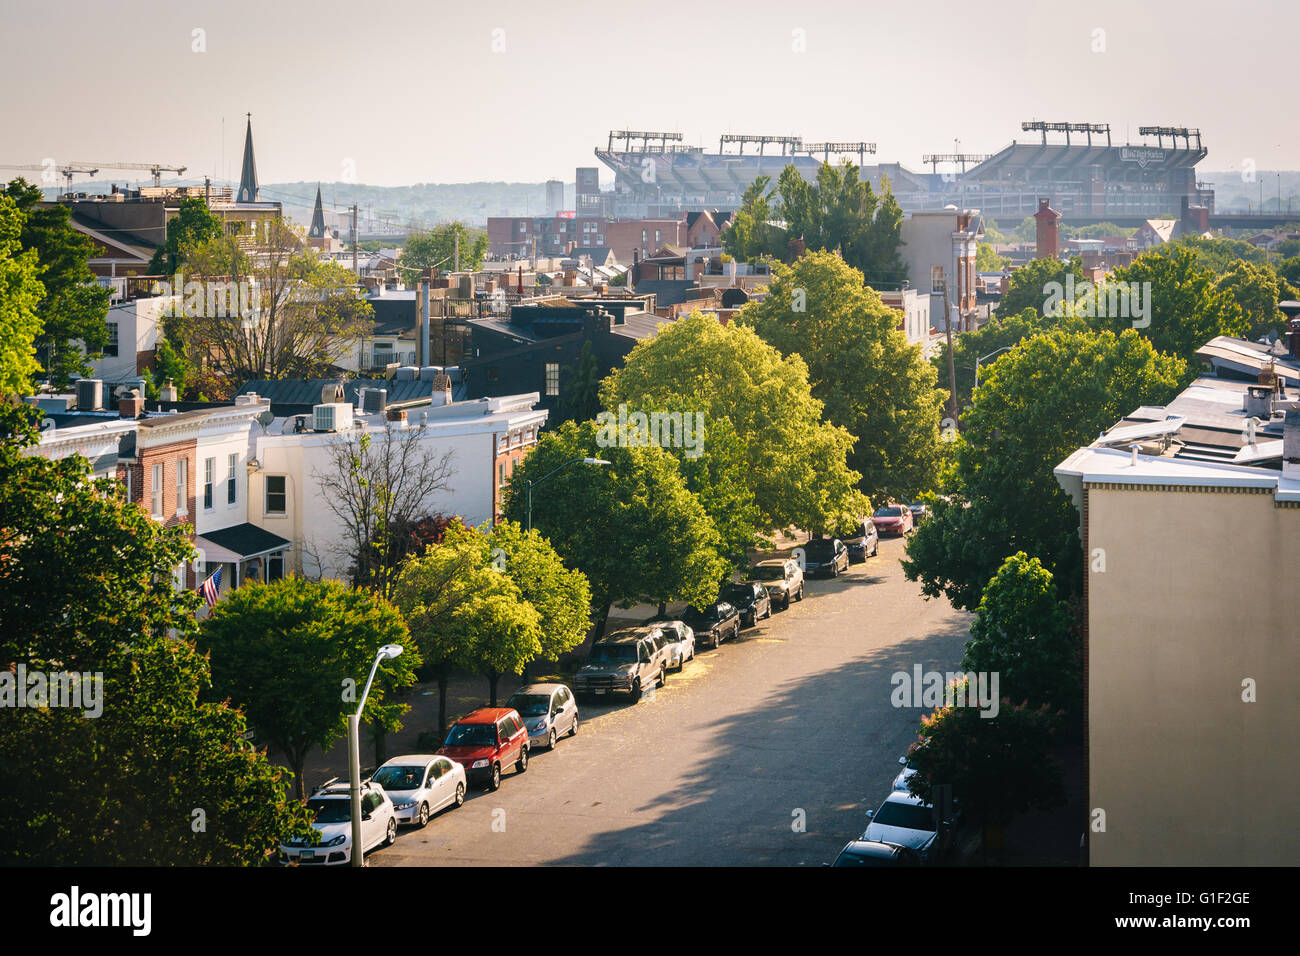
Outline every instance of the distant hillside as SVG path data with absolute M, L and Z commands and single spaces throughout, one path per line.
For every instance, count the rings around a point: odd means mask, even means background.
M 1265 212 L 1276 211 L 1279 207 L 1279 175 L 1281 191 L 1281 208 L 1294 210 L 1300 221 L 1300 171 L 1256 170 L 1253 182 L 1243 181 L 1241 169 L 1222 171 L 1198 170 L 1198 180 L 1212 184 L 1215 194 L 1215 209 L 1224 212 L 1231 210 L 1259 210 L 1261 201 Z
M 356 202 L 363 218 L 368 218 L 367 209 L 376 219 L 390 219 L 396 222 L 430 225 L 456 220 L 472 225 L 485 226 L 489 216 L 540 215 L 545 213 L 545 183 L 478 182 L 384 187 L 337 182 L 320 184 L 325 212 L 340 211 Z M 315 182 L 265 183 L 261 188 L 262 198 L 284 202 L 287 214 L 303 221 L 309 221 L 317 187 Z M 573 184 L 566 185 L 566 205 L 572 201 Z

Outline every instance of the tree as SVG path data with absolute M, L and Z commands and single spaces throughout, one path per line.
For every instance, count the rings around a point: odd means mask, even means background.
M 1197 349 L 1218 335 L 1243 336 L 1248 330 L 1248 321 L 1229 291 L 1216 287 L 1214 275 L 1198 266 L 1196 255 L 1188 249 L 1178 248 L 1169 253 L 1152 252 L 1140 256 L 1129 266 L 1114 270 L 1109 281 L 1149 291 L 1149 313 L 1139 331 L 1161 352 L 1195 364 Z M 1099 320 L 1099 326 L 1117 331 L 1134 325 L 1132 317 L 1121 315 Z
M 736 321 L 788 357 L 800 356 L 806 364 L 813 397 L 823 403 L 827 420 L 858 438 L 848 457 L 848 466 L 861 475 L 860 489 L 872 499 L 909 499 L 933 486 L 938 468 L 941 394 L 936 391 L 936 372 L 922 359 L 920 345 L 911 345 L 898 329 L 899 312 L 884 305 L 875 291 L 864 286 L 862 274 L 832 253 L 809 252 L 790 267 L 778 265 L 764 299 L 747 304 Z
M 286 220 L 274 219 L 262 224 L 250 237 L 225 236 L 181 249 L 192 275 L 211 277 L 183 290 L 179 304 L 165 320 L 169 340 L 184 355 L 201 357 L 205 363 L 204 392 L 225 398 L 250 379 L 319 378 L 329 374 L 344 355 L 352 353 L 361 337 L 371 332 L 373 312 L 349 270 L 321 258 L 306 242 L 303 231 Z
M 977 244 L 976 257 L 976 272 L 1001 272 L 1009 262 L 997 253 L 990 242 L 983 242 Z
M 165 337 L 159 340 L 156 352 L 155 375 L 156 381 L 161 384 L 171 381 L 179 396 L 183 399 L 192 391 L 191 386 L 196 374 L 193 364 L 183 355 L 179 353 Z
M 976 609 L 985 586 L 1008 556 L 1020 551 L 1039 559 L 1052 574 L 1063 599 L 1068 600 L 1082 592 L 1083 554 L 1078 540 L 1078 512 L 1056 482 L 1053 469 L 1070 454 L 1141 405 L 1164 405 L 1187 381 L 1187 364 L 1158 352 L 1132 328 L 1121 333 L 1057 331 L 1031 336 L 981 369 L 981 383 L 970 409 L 961 415 L 961 432 L 955 443 L 956 463 L 946 499 L 941 497 L 909 543 L 903 567 L 909 579 L 920 581 L 927 597 L 945 593 L 956 608 Z
M 244 709 L 259 740 L 274 745 L 290 762 L 299 799 L 304 797 L 303 768 L 307 754 L 315 748 L 328 749 L 347 729 L 347 715 L 354 712 L 379 648 L 387 644 L 409 645 L 407 628 L 400 614 L 382 598 L 335 581 L 314 582 L 287 576 L 269 584 L 251 582 L 241 586 L 219 602 L 200 627 L 197 646 L 211 657 L 213 696 L 229 700 Z M 386 701 L 387 693 L 414 684 L 419 657 L 412 647 L 398 657 L 381 661 L 361 718 L 393 732 L 401 727 L 399 718 L 410 706 Z
M 511 521 L 526 522 L 526 483 L 556 472 L 535 490 L 532 515 L 534 524 L 569 566 L 577 568 L 587 577 L 602 624 L 609 604 L 641 601 L 706 603 L 715 599 L 728 565 L 720 555 L 716 528 L 698 500 L 687 490 L 675 458 L 659 447 L 632 447 L 602 443 L 595 422 L 566 423 L 545 435 L 512 476 L 506 491 L 504 512 Z M 610 460 L 610 466 L 561 466 L 575 458 L 598 458 Z
M 149 275 L 173 275 L 185 264 L 185 250 L 221 237 L 224 231 L 222 221 L 210 212 L 206 200 L 194 197 L 182 199 L 177 215 L 168 221 L 165 241 L 155 252 L 148 266 Z
M 61 204 L 40 207 L 43 198 L 41 190 L 19 178 L 10 182 L 6 191 L 23 216 L 19 245 L 25 250 L 35 250 L 39 264 L 38 278 L 44 287 L 44 296 L 36 310 L 44 325 L 37 345 L 44 369 L 56 386 L 66 387 L 72 374 L 88 375 L 92 372 L 85 356 L 102 352 L 108 341 L 107 314 L 110 292 L 96 283 L 87 263 L 95 254 L 96 247 L 92 240 L 71 228 L 69 209 Z
M 951 798 L 973 822 L 983 827 L 985 849 L 990 841 L 989 828 L 1000 828 L 1019 814 L 1035 809 L 1050 809 L 1066 802 L 1061 767 L 1051 758 L 1050 743 L 1056 717 L 1045 707 L 1036 708 L 1004 700 L 995 717 L 985 718 L 978 708 L 957 706 L 940 708 L 922 719 L 918 740 L 907 752 L 915 771 L 908 783 L 910 793 L 932 803 L 937 785 L 951 785 Z
M 31 380 L 40 370 L 34 346 L 44 327 L 37 307 L 45 295 L 45 289 L 38 277 L 40 266 L 35 250 L 22 251 L 20 238 L 24 217 L 8 194 L 0 193 L 0 396 L 27 394 L 30 390 Z
M 1037 558 L 1030 558 L 1022 551 L 1007 558 L 985 588 L 971 627 L 971 640 L 967 643 L 961 668 L 969 672 L 999 673 L 1000 691 L 1012 700 L 1028 701 L 1032 706 L 1045 704 L 1081 715 L 1081 645 L 1072 632 L 1072 617 L 1068 605 L 1059 599 L 1053 577 Z
M 1063 290 L 1067 284 L 1067 274 L 1073 274 L 1075 287 L 1079 287 L 1087 280 L 1081 261 L 1076 258 L 1066 262 L 1052 258 L 1032 259 L 1011 273 L 1007 292 L 1002 296 L 996 310 L 996 315 L 1015 315 L 1029 308 L 1042 315 L 1052 299 L 1052 290 L 1054 286 Z
M 290 798 L 283 771 L 242 740 L 247 728 L 242 714 L 227 705 L 202 700 L 210 683 L 208 663 L 193 647 L 195 592 L 175 589 L 172 575 L 194 555 L 183 528 L 160 527 L 136 505 L 122 502 L 116 482 L 94 478 L 86 459 L 76 456 L 54 461 L 25 452 L 37 439 L 30 410 L 3 405 L 0 414 L 0 660 L 25 667 L 27 674 L 83 674 L 81 709 L 57 706 L 5 709 L 0 736 L 0 863 L 32 865 L 249 865 L 263 862 L 284 838 L 311 833 L 306 809 Z
M 454 269 L 458 240 L 460 270 L 473 272 L 480 266 L 488 250 L 489 242 L 486 232 L 475 229 L 473 236 L 462 222 L 456 221 L 430 230 L 412 233 L 403 243 L 399 267 L 407 282 L 417 280 L 421 271 L 431 268 L 449 272 Z
M 1036 240 L 1037 230 L 1037 226 L 1036 221 L 1033 216 L 1027 216 L 1014 228 L 1013 233 L 1016 239 L 1023 243 L 1031 243 Z
M 1001 350 L 1010 348 L 1029 336 L 1059 329 L 1067 331 L 1090 331 L 1088 321 L 1074 316 L 1071 311 L 1063 311 L 1061 317 L 1045 316 L 1038 309 L 1026 308 L 1018 313 L 1009 313 L 1000 308 L 992 316 L 988 322 L 976 329 L 962 333 L 953 339 L 954 366 L 956 374 L 957 405 L 964 408 L 970 401 L 974 385 L 976 360 L 988 356 L 994 359 Z M 931 359 L 939 381 L 947 383 L 947 344 L 940 343 L 938 352 Z
M 503 521 L 492 527 L 488 537 L 494 561 L 498 566 L 504 562 L 504 572 L 518 587 L 522 598 L 536 609 L 540 617 L 539 628 L 540 658 L 551 660 L 583 642 L 590 627 L 591 585 L 580 571 L 566 567 L 557 552 L 537 531 L 525 532 L 517 522 Z
M 355 429 L 341 434 L 327 445 L 327 467 L 312 474 L 322 490 L 322 505 L 334 516 L 340 535 L 332 555 L 342 567 L 347 567 L 353 583 L 390 600 L 400 568 L 414 543 L 410 530 L 432 513 L 435 496 L 449 490 L 454 467 L 454 451 L 436 454 L 426 424 L 403 428 L 389 421 L 381 429 Z
M 773 208 L 774 192 L 769 192 L 771 177 L 765 175 L 756 177 L 744 191 L 741 204 L 721 238 L 725 252 L 738 260 L 752 263 L 765 258 L 782 258 L 786 249 L 786 232 L 771 222 L 777 216 Z
M 724 420 L 734 438 L 736 455 L 758 514 L 758 529 L 834 526 L 862 505 L 855 487 L 860 477 L 845 462 L 854 438 L 844 429 L 822 420 L 823 404 L 812 393 L 804 360 L 797 355 L 784 356 L 741 321 L 723 325 L 697 311 L 662 328 L 655 337 L 639 342 L 601 386 L 602 403 L 612 412 L 625 404 L 631 412 L 678 411 L 702 416 L 707 429 L 702 456 L 714 454 L 708 435 Z
M 1286 329 L 1286 318 L 1278 308 L 1278 302 L 1283 299 L 1282 286 L 1286 284 L 1269 265 L 1255 265 L 1243 260 L 1235 260 L 1215 279 L 1214 288 L 1218 291 L 1227 292 L 1243 313 L 1247 327 L 1244 335 L 1251 340 L 1256 340 L 1271 331 L 1280 333 Z

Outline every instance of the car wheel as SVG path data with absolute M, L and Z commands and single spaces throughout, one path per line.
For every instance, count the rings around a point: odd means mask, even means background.
M 802 601 L 804 597 L 804 588 L 802 583 L 796 594 L 795 600 L 798 602 Z
M 465 802 L 466 790 L 464 783 L 457 783 L 454 801 L 454 806 L 457 807 L 463 806 L 464 802 Z
M 579 728 L 579 717 L 575 713 L 569 732 L 569 736 L 576 736 Z
M 642 688 L 640 679 L 637 678 L 631 688 L 630 697 L 633 702 L 639 701 L 642 695 Z
M 719 647 L 720 641 L 720 637 L 718 632 L 714 631 L 711 635 L 711 648 L 715 650 Z
M 397 825 L 395 817 L 390 817 L 388 822 L 384 844 L 386 846 L 390 846 L 394 844 L 397 836 Z
M 422 803 L 419 810 L 417 825 L 421 828 L 427 825 L 429 818 L 429 808 L 427 803 Z
M 492 767 L 491 773 L 487 787 L 488 790 L 495 791 L 499 789 L 501 782 L 501 769 L 499 763 L 494 763 Z
M 528 764 L 528 750 L 526 746 L 525 748 L 521 750 L 520 755 L 515 765 L 517 773 L 522 773 L 526 772 Z
M 548 739 L 548 749 L 552 750 L 555 748 L 557 740 L 557 735 L 553 727 L 550 731 Z

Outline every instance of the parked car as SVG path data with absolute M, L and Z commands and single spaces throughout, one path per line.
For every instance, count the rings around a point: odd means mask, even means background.
M 821 575 L 836 577 L 849 568 L 849 557 L 847 548 L 839 538 L 815 538 L 803 545 L 804 559 L 804 573 L 810 576 Z
M 575 697 L 567 686 L 562 684 L 548 683 L 544 684 L 531 684 L 517 690 L 506 702 L 506 706 L 518 712 L 528 731 L 530 748 L 541 747 L 553 750 L 560 735 L 573 736 L 578 732 L 579 716 Z
M 653 686 L 662 686 L 666 679 L 668 641 L 659 625 L 622 630 L 608 635 L 593 645 L 587 661 L 574 677 L 574 690 L 579 698 L 592 695 L 601 696 L 614 693 L 628 693 L 634 702 L 640 699 L 644 690 Z
M 667 640 L 668 668 L 680 671 L 684 668 L 684 663 L 693 660 L 695 655 L 695 637 L 693 629 L 683 621 L 664 618 L 654 618 L 653 623 L 663 629 Z
M 735 607 L 740 617 L 741 625 L 745 627 L 756 625 L 758 620 L 772 617 L 772 602 L 765 586 L 759 582 L 751 580 L 727 585 L 722 589 L 721 598 Z
M 865 562 L 867 558 L 877 555 L 879 537 L 872 518 L 864 517 L 856 520 L 841 530 L 837 536 L 847 547 L 850 563 Z
M 915 773 L 916 769 L 905 755 L 899 758 L 899 763 L 904 768 L 896 775 L 890 788 L 894 791 L 908 792 L 908 782 Z
M 683 614 L 683 619 L 694 630 L 698 642 L 715 649 L 725 640 L 738 638 L 740 628 L 740 616 L 735 607 L 725 600 L 699 608 L 690 605 Z
M 319 842 L 313 845 L 299 838 L 284 842 L 280 846 L 280 861 L 286 864 L 313 865 L 339 865 L 350 863 L 352 851 L 352 825 L 350 784 L 334 779 L 325 783 L 312 792 L 307 801 L 307 809 L 315 815 L 311 827 L 320 834 Z M 397 821 L 393 803 L 382 787 L 367 779 L 361 783 L 361 836 L 365 853 L 380 845 L 389 846 L 396 840 Z
M 495 791 L 499 788 L 503 769 L 514 765 L 517 773 L 526 772 L 529 755 L 528 731 L 518 713 L 512 708 L 483 708 L 461 718 L 453 725 L 437 755 L 450 757 L 464 768 L 469 784 Z
M 878 508 L 873 515 L 873 521 L 880 536 L 904 536 L 912 533 L 914 529 L 914 522 L 912 512 L 906 505 L 894 504 L 888 504 Z
M 887 797 L 878 810 L 867 813 L 870 822 L 861 840 L 894 843 L 916 850 L 923 862 L 930 863 L 938 859 L 947 848 L 951 840 L 955 820 L 937 821 L 934 809 L 931 805 L 905 791 L 894 791 Z
M 868 867 L 919 866 L 922 860 L 917 852 L 908 847 L 897 844 L 863 840 L 854 840 L 845 845 L 831 867 Z
M 448 806 L 458 807 L 464 804 L 466 789 L 466 774 L 461 765 L 447 757 L 432 755 L 406 755 L 391 759 L 375 771 L 370 781 L 384 789 L 394 806 L 397 823 L 424 827 L 433 814 Z
M 907 505 L 912 514 L 914 527 L 919 525 L 928 515 L 928 505 L 918 502 L 914 502 Z
M 757 563 L 752 569 L 751 576 L 765 586 L 774 607 L 778 607 L 783 610 L 788 610 L 792 599 L 796 601 L 802 601 L 804 589 L 804 576 L 798 562 L 792 559 L 767 559 Z

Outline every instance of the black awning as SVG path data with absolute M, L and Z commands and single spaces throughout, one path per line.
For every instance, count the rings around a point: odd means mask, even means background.
M 292 542 L 250 523 L 245 523 L 213 531 L 204 532 L 200 538 L 243 558 L 253 557 L 289 548 Z

